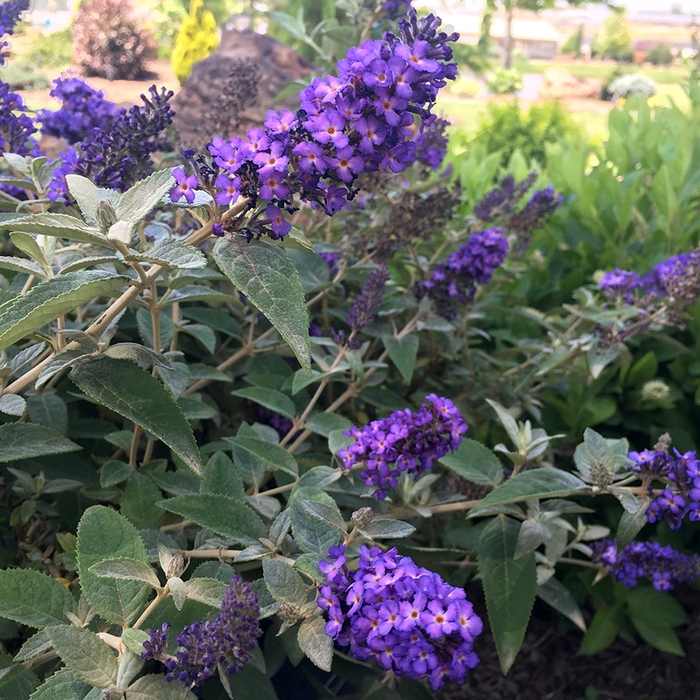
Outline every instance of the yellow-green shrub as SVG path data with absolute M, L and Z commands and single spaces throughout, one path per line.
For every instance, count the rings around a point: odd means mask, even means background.
M 190 74 L 194 63 L 205 58 L 212 53 L 219 43 L 219 38 L 216 21 L 212 12 L 203 8 L 203 0 L 191 0 L 189 13 L 183 18 L 175 43 L 172 54 L 171 61 L 175 74 L 180 83 L 184 82 Z

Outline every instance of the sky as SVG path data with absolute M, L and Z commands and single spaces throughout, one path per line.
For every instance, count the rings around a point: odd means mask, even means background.
M 679 6 L 684 13 L 696 13 L 700 14 L 700 0 L 617 0 L 617 4 L 625 5 L 629 10 L 648 11 L 669 11 L 674 5 Z

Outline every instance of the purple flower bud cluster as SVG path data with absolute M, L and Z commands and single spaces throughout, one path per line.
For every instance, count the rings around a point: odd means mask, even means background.
M 415 137 L 416 149 L 416 160 L 423 165 L 429 170 L 433 171 L 437 171 L 440 167 L 447 153 L 448 143 L 448 137 L 446 133 L 447 121 L 443 119 L 437 119 L 428 126 L 420 133 Z
M 12 92 L 10 85 L 0 80 L 0 152 L 16 153 L 22 155 L 28 155 L 36 151 L 37 145 L 33 135 L 37 130 L 31 118 L 26 114 L 27 108 L 21 96 L 16 93 Z
M 220 613 L 214 618 L 203 623 L 199 622 L 186 626 L 177 637 L 178 647 L 175 657 L 165 655 L 169 624 L 165 623 L 161 629 L 151 631 L 149 640 L 145 642 L 142 658 L 161 658 L 167 667 L 166 680 L 171 681 L 177 679 L 187 686 L 200 685 L 208 678 L 217 674 L 219 667 L 229 675 L 241 669 L 250 658 L 262 633 L 258 621 L 259 612 L 258 599 L 250 584 L 238 576 L 234 576 L 223 598 Z
M 635 292 L 642 288 L 642 280 L 635 272 L 623 270 L 619 268 L 618 268 L 604 274 L 599 283 L 599 287 L 608 298 L 612 301 L 622 301 L 628 304 L 634 303 L 635 297 Z
M 374 321 L 376 317 L 375 311 L 381 304 L 385 283 L 389 279 L 389 275 L 386 263 L 382 263 L 376 267 L 355 299 L 348 313 L 346 320 L 349 326 L 356 331 L 361 329 Z
M 383 9 L 389 19 L 394 20 L 400 16 L 406 14 L 411 6 L 411 0 L 384 0 L 383 5 Z
M 263 199 L 267 220 L 256 221 L 258 235 L 272 231 L 272 237 L 282 237 L 291 229 L 283 215 L 295 209 L 292 201 L 295 194 L 331 215 L 343 207 L 357 193 L 353 184 L 361 172 L 383 170 L 399 172 L 415 161 L 417 145 L 411 128 L 419 116 L 421 130 L 437 118 L 431 112 L 439 89 L 456 76 L 456 68 L 448 42 L 455 41 L 457 36 L 438 31 L 441 21 L 432 14 L 419 19 L 412 9 L 408 18 L 399 22 L 399 36 L 387 32 L 382 40 L 368 40 L 350 50 L 338 64 L 338 77 L 317 78 L 300 93 L 301 107 L 299 111 L 268 112 L 264 128 L 248 130 L 246 139 L 215 137 L 209 147 L 214 166 L 220 173 L 214 180 L 217 202 L 223 206 L 235 202 L 240 195 L 248 198 L 253 206 Z
M 593 562 L 600 565 L 617 580 L 627 587 L 635 587 L 639 578 L 644 577 L 650 580 L 654 588 L 659 591 L 672 590 L 674 583 L 690 583 L 700 578 L 700 556 L 681 553 L 668 546 L 662 546 L 656 542 L 632 542 L 619 551 L 615 540 L 600 540 L 591 544 Z
M 140 179 L 153 172 L 151 153 L 170 150 L 170 145 L 163 134 L 164 130 L 172 121 L 174 113 L 168 102 L 174 93 L 163 88 L 159 91 L 153 86 L 149 88 L 150 98 L 142 94 L 143 105 L 120 110 L 108 129 L 93 128 L 92 133 L 75 148 L 62 155 L 63 164 L 55 173 L 48 195 L 53 200 L 68 196 L 64 175 L 73 172 L 89 178 L 98 186 L 121 190 L 127 189 Z
M 510 174 L 505 177 L 474 206 L 473 214 L 484 222 L 494 223 L 498 222 L 502 227 L 513 231 L 527 242 L 532 231 L 545 225 L 552 214 L 562 204 L 562 196 L 556 193 L 552 185 L 533 193 L 524 207 L 520 207 L 521 200 L 530 189 L 537 178 L 537 172 L 532 171 L 523 180 L 516 182 L 514 177 Z
M 434 268 L 431 278 L 418 283 L 414 291 L 419 299 L 426 295 L 435 302 L 437 313 L 446 318 L 454 318 L 460 309 L 474 298 L 477 284 L 489 283 L 494 270 L 503 263 L 508 251 L 508 241 L 500 228 L 492 228 L 472 234 L 466 243 L 459 248 Z
M 658 493 L 651 501 L 646 512 L 647 522 L 654 523 L 664 519 L 672 530 L 678 530 L 687 514 L 690 521 L 700 521 L 700 462 L 695 451 L 689 451 L 682 454 L 674 448 L 675 457 L 661 450 L 645 450 L 641 452 L 630 452 L 629 457 L 636 463 L 629 470 L 641 475 L 658 479 L 662 478 L 667 481 L 667 486 Z M 653 492 L 650 484 L 649 493 Z
M 338 263 L 340 260 L 340 254 L 335 252 L 322 252 L 318 254 L 326 263 L 329 269 L 330 276 L 334 278 L 338 271 Z
M 0 65 L 4 65 L 5 61 L 5 48 L 9 45 L 4 36 L 14 34 L 15 26 L 19 20 L 22 13 L 29 9 L 29 0 L 7 0 L 0 5 Z
M 55 78 L 50 95 L 61 101 L 61 108 L 55 111 L 49 110 L 40 110 L 37 115 L 40 122 L 42 134 L 65 139 L 70 144 L 76 144 L 91 136 L 93 129 L 97 128 L 103 131 L 109 131 L 122 110 L 114 103 L 106 99 L 103 92 L 92 88 L 85 81 L 73 76 Z
M 384 553 L 377 547 L 360 546 L 358 568 L 349 568 L 346 564 L 345 545 L 329 549 L 329 557 L 319 563 L 319 570 L 327 576 L 329 584 L 319 588 L 318 606 L 327 612 L 326 633 L 342 647 L 349 647 L 351 655 L 360 660 L 375 660 L 386 670 L 416 680 L 428 679 L 434 691 L 442 686 L 446 679 L 462 683 L 467 673 L 480 662 L 473 649 L 474 640 L 483 630 L 482 620 L 475 613 L 463 590 L 445 583 L 439 575 L 415 564 L 410 557 L 398 555 L 396 547 Z
M 437 460 L 449 452 L 456 450 L 462 441 L 462 436 L 468 428 L 457 408 L 449 399 L 430 394 L 417 412 L 412 412 L 409 408 L 392 412 L 388 417 L 373 421 L 361 429 L 354 426 L 343 434 L 354 439 L 354 443 L 338 452 L 338 457 L 347 471 L 358 463 L 364 463 L 359 475 L 368 486 L 374 486 L 376 490 L 374 495 L 381 500 L 386 499 L 387 492 L 397 485 L 399 476 L 404 472 L 413 474 L 415 479 L 424 471 L 432 468 Z

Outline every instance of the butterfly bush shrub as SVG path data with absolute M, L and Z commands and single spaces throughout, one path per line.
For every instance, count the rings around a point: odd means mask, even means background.
M 600 388 L 617 374 L 645 379 L 639 410 L 665 406 L 675 397 L 668 385 L 627 360 L 641 342 L 678 331 L 693 318 L 698 282 L 697 251 L 686 250 L 644 270 L 611 269 L 552 309 L 529 286 L 547 260 L 546 237 L 558 234 L 566 196 L 523 160 L 501 170 L 500 154 L 446 167 L 446 123 L 436 117 L 436 95 L 456 74 L 451 45 L 456 40 L 432 14 L 421 18 L 403 2 L 365 8 L 366 31 L 329 74 L 303 87 L 298 111 L 269 112 L 263 125 L 240 136 L 212 134 L 204 151 L 172 151 L 170 93 L 153 87 L 140 105 L 124 111 L 75 76 L 60 77 L 51 92 L 61 105 L 32 116 L 19 95 L 0 85 L 0 136 L 4 154 L 0 190 L 0 456 L 3 484 L 0 608 L 8 655 L 0 690 L 16 700 L 56 697 L 179 700 L 257 694 L 270 698 L 303 668 L 327 680 L 353 663 L 351 695 L 386 686 L 407 698 L 470 684 L 481 653 L 494 643 L 504 674 L 517 658 L 536 596 L 583 630 L 582 651 L 592 654 L 606 646 L 596 631 L 612 606 L 578 602 L 564 580 L 591 586 L 597 575 L 644 594 L 652 605 L 624 608 L 643 640 L 681 654 L 673 629 L 684 618 L 668 601 L 668 590 L 695 582 L 700 571 L 690 538 L 665 542 L 663 526 L 681 532 L 700 517 L 700 472 L 695 452 L 683 436 L 660 434 L 638 422 L 602 425 Z M 65 139 L 67 150 L 53 161 L 41 154 L 41 134 Z M 8 34 L 22 6 L 4 4 L 2 26 Z M 589 395 L 577 412 L 557 397 Z M 650 615 L 663 629 L 663 637 L 648 633 Z M 377 31 L 401 14 L 392 31 Z

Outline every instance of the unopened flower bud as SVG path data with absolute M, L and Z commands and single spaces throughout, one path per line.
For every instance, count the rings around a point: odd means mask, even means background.
M 599 462 L 596 462 L 591 465 L 591 477 L 593 478 L 595 485 L 601 488 L 604 488 L 608 486 L 612 483 L 613 479 L 611 472 L 605 467 L 605 465 Z
M 660 380 L 652 380 L 645 383 L 642 388 L 642 396 L 645 401 L 658 402 L 667 399 L 670 393 L 670 388 L 666 383 Z
M 356 526 L 361 529 L 365 528 L 373 521 L 374 517 L 373 510 L 369 507 L 364 507 L 352 513 L 352 523 Z
M 180 577 L 185 570 L 186 566 L 186 562 L 182 554 L 178 553 L 173 556 L 170 562 L 165 573 L 168 579 L 176 577 Z
M 112 225 L 116 223 L 118 220 L 116 212 L 111 204 L 106 201 L 100 201 L 97 206 L 96 213 L 97 222 L 103 231 L 108 231 Z
M 293 623 L 300 619 L 300 614 L 299 607 L 293 604 L 285 602 L 281 602 L 277 613 L 283 621 Z
M 668 453 L 672 442 L 672 438 L 668 432 L 667 432 L 659 436 L 657 443 L 654 445 L 653 450 Z

